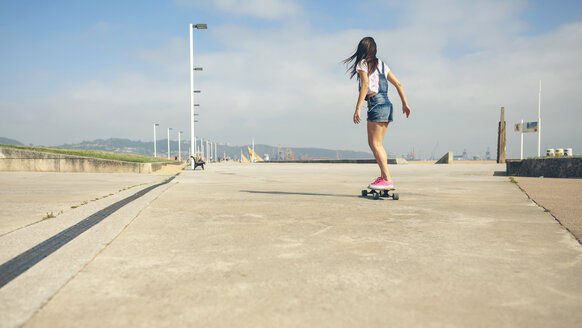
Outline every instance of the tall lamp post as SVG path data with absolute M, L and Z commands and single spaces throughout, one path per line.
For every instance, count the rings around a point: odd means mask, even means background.
M 157 157 L 156 142 L 157 144 L 156 133 L 156 127 L 160 125 L 156 123 L 155 122 L 153 126 L 154 132 L 154 157 Z
M 191 104 L 190 107 L 191 139 L 191 154 L 195 156 L 195 137 L 194 114 L 194 70 L 202 70 L 202 68 L 195 68 L 193 58 L 193 28 L 200 29 L 208 29 L 206 24 L 189 24 L 190 42 L 190 84 L 191 88 L 190 99 Z M 191 161 L 191 168 L 194 169 L 194 161 Z
M 179 131 L 178 136 L 178 146 L 179 150 L 178 153 L 178 157 L 179 161 L 182 161 L 181 150 L 181 137 L 182 131 Z
M 537 156 L 540 157 L 540 153 L 541 135 L 541 83 L 542 81 L 540 79 L 539 84 L 538 104 L 538 147 Z
M 170 144 L 170 132 L 172 129 L 173 128 L 168 128 L 168 159 L 171 159 Z

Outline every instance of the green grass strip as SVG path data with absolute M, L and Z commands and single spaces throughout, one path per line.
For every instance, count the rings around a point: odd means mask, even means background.
M 75 149 L 70 149 L 46 147 L 11 145 L 6 145 L 0 144 L 0 147 L 13 148 L 17 149 L 34 151 L 68 155 L 86 157 L 103 159 L 139 163 L 168 162 L 172 162 L 165 159 L 141 155 L 125 154 L 93 150 Z

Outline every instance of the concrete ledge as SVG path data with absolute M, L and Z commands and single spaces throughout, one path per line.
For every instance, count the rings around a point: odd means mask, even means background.
M 282 161 L 270 161 L 256 162 L 259 163 L 325 163 L 354 164 L 376 164 L 376 159 L 351 159 L 339 160 L 323 159 L 318 160 L 304 160 Z M 397 158 L 395 159 L 387 159 L 388 164 L 400 165 L 401 164 L 409 164 L 404 158 Z
M 104 173 L 153 173 L 163 168 L 168 163 L 136 163 L 102 159 L 85 157 L 50 153 L 9 148 L 0 147 L 0 171 L 62 172 Z
M 453 154 L 452 152 L 448 152 L 442 156 L 435 164 L 453 164 Z
M 560 157 L 556 158 L 537 158 L 521 160 L 510 159 L 506 160 L 506 172 L 508 176 L 539 177 L 539 176 L 561 178 L 582 178 L 582 157 Z

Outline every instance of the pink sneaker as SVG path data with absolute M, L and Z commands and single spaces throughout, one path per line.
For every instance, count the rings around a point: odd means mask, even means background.
M 395 189 L 392 181 L 388 181 L 380 177 L 368 186 L 370 189 L 381 190 L 393 190 Z

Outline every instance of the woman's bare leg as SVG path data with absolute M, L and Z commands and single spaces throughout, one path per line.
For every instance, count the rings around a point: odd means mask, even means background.
M 383 146 L 383 140 L 386 133 L 389 122 L 369 122 L 368 120 L 367 125 L 368 143 L 380 168 L 381 173 L 381 177 L 388 181 L 391 179 L 387 163 L 387 155 L 385 150 Z

